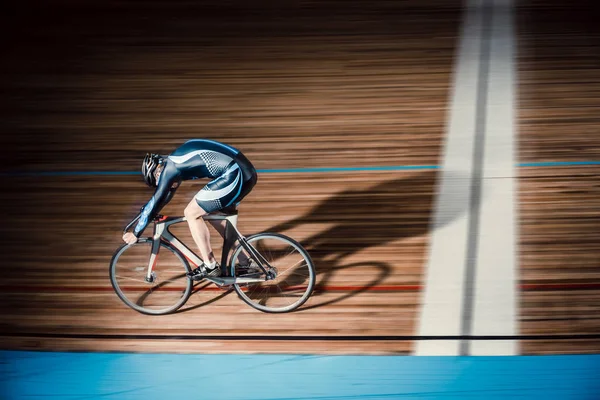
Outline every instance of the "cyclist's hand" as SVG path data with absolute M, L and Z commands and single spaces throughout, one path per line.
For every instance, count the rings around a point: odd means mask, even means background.
M 123 235 L 123 239 L 127 244 L 131 244 L 136 243 L 138 239 L 133 233 L 129 232 L 128 232 Z

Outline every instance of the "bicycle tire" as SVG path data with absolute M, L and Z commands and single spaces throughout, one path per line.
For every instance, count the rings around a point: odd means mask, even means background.
M 279 271 L 282 259 L 273 259 L 273 256 L 285 253 L 285 257 L 290 256 L 294 253 L 277 249 L 273 252 L 257 245 L 259 240 L 268 240 L 281 246 L 286 245 L 296 251 L 304 262 L 296 266 L 306 269 L 307 277 L 293 271 L 290 275 L 294 275 L 296 280 L 304 279 L 301 284 L 292 280 L 288 283 L 297 283 L 280 287 L 273 283 L 290 269 L 278 272 L 277 279 L 258 283 L 248 284 L 233 284 L 234 288 L 239 296 L 245 303 L 258 310 L 270 313 L 281 313 L 293 311 L 304 304 L 311 295 L 315 285 L 316 275 L 314 264 L 308 253 L 300 243 L 289 237 L 278 233 L 261 233 L 251 236 L 246 239 L 260 254 L 264 258 Z M 273 291 L 274 285 L 276 285 L 281 298 L 296 297 L 300 294 L 299 298 L 291 304 L 279 307 L 270 306 L 266 304 L 269 293 Z M 230 262 L 232 276 L 243 276 L 242 269 L 246 268 L 235 264 L 244 248 L 240 245 L 235 249 Z M 256 290 L 259 286 L 263 288 L 260 294 L 265 294 L 265 297 L 258 298 Z M 260 274 L 264 275 L 263 271 L 253 273 Z M 284 290 L 290 293 L 284 295 Z M 305 285 L 306 289 L 301 289 Z M 299 292 L 294 294 L 291 292 Z
M 152 240 L 148 239 L 143 239 L 133 244 L 124 244 L 115 252 L 111 260 L 109 272 L 111 283 L 118 297 L 129 307 L 141 313 L 151 315 L 162 315 L 172 313 L 181 307 L 190 297 L 193 287 L 193 283 L 185 274 L 190 271 L 189 265 L 182 254 L 170 245 L 164 242 L 160 243 L 161 248 L 158 254 L 157 261 L 153 271 L 156 273 L 160 268 L 156 268 L 165 264 L 165 259 L 170 255 L 175 255 L 174 259 L 167 260 L 174 264 L 181 265 L 181 273 L 174 270 L 160 270 L 161 276 L 157 276 L 157 282 L 148 283 L 144 280 L 147 270 L 151 250 Z M 174 303 L 165 307 L 145 306 L 139 303 L 146 300 L 152 293 L 159 292 L 165 298 L 170 291 L 175 296 L 167 296 L 175 298 Z M 131 273 L 135 274 L 135 278 L 125 277 L 117 274 L 117 268 L 119 261 L 125 253 L 139 266 L 129 268 Z M 133 256 L 133 249 L 140 249 L 147 245 L 147 253 L 143 249 L 141 255 Z M 120 281 L 133 282 L 133 286 L 123 286 Z M 170 279 L 162 283 L 165 276 Z M 142 292 L 141 296 L 134 296 L 138 292 Z M 144 288 L 149 288 L 151 284 L 153 286 L 144 292 Z M 171 282 L 175 284 L 168 286 Z

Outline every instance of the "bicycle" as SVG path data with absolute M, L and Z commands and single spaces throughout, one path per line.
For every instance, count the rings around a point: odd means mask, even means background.
M 221 276 L 204 278 L 223 288 L 234 288 L 240 298 L 251 307 L 264 312 L 281 313 L 295 310 L 307 301 L 315 286 L 315 267 L 307 251 L 294 239 L 278 233 L 260 233 L 245 238 L 236 227 L 238 214 L 237 209 L 221 212 L 204 215 L 205 220 L 225 221 L 225 231 L 221 259 Z M 161 315 L 174 312 L 184 305 L 191 295 L 194 282 L 185 275 L 191 270 L 190 263 L 195 267 L 202 264 L 202 260 L 169 230 L 169 226 L 186 221 L 186 217 L 173 217 L 158 215 L 153 221 L 153 236 L 141 239 L 133 244 L 124 244 L 117 249 L 110 262 L 110 281 L 117 295 L 126 305 L 141 313 L 153 315 Z M 138 219 L 135 219 L 124 230 L 128 231 Z M 248 260 L 240 263 L 240 258 Z M 284 269 L 287 263 L 291 264 Z

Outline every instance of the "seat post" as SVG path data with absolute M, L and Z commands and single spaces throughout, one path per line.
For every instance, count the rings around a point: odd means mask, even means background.
M 237 230 L 235 226 L 237 222 L 237 215 L 231 215 L 224 218 L 225 220 L 225 229 L 224 238 L 221 261 L 222 276 L 226 276 L 227 277 L 231 276 L 230 270 L 227 264 L 229 254 L 234 244 L 238 238 Z
M 225 217 L 225 219 L 231 223 L 234 227 L 238 227 L 237 226 L 238 215 L 236 214 L 234 215 L 230 215 Z

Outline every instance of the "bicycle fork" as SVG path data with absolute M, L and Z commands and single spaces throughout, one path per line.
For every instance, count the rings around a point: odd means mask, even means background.
M 150 283 L 154 283 L 156 279 L 156 275 L 153 270 L 158 258 L 158 254 L 160 246 L 161 237 L 164 231 L 165 227 L 165 223 L 156 223 L 155 226 L 153 238 L 152 242 L 151 253 L 149 261 L 145 278 L 146 282 Z

